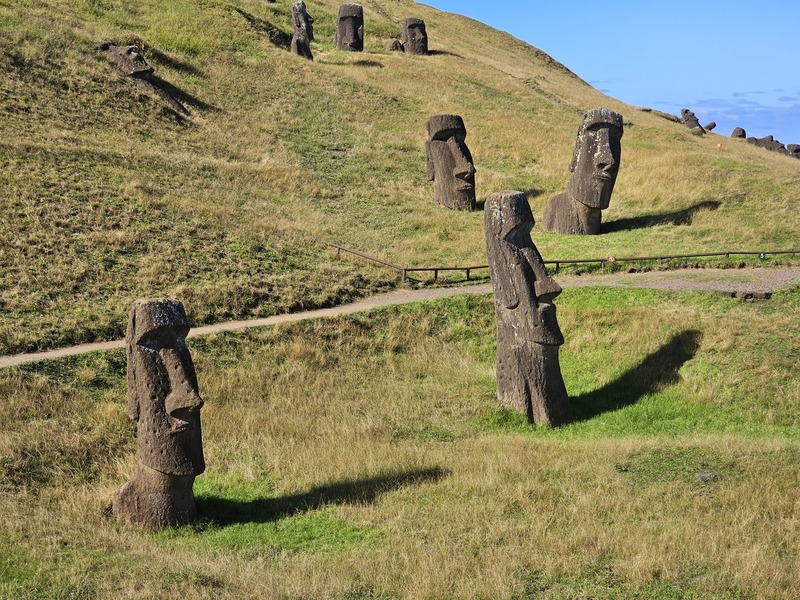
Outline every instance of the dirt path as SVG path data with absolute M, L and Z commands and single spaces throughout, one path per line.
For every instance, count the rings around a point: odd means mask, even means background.
M 790 285 L 800 285 L 800 267 L 770 269 L 687 269 L 630 274 L 626 273 L 584 275 L 580 276 L 555 276 L 562 287 L 605 286 L 638 287 L 679 290 L 711 290 L 740 294 L 764 292 L 773 292 L 780 287 Z M 483 294 L 491 292 L 491 284 L 485 284 L 440 288 L 425 288 L 417 290 L 401 290 L 368 298 L 361 301 L 336 307 L 248 320 L 226 322 L 193 328 L 189 334 L 190 338 L 219 332 L 266 326 L 316 318 L 350 314 L 384 306 L 404 304 L 424 300 L 467 294 Z M 93 343 L 41 352 L 0 357 L 0 368 L 90 352 L 124 347 L 124 339 L 106 342 Z

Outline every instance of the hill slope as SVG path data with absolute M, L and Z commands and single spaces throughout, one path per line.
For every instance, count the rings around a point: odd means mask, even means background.
M 182 300 L 196 325 L 237 316 L 260 315 L 338 302 L 393 283 L 392 275 L 336 260 L 326 249 L 327 242 L 343 243 L 406 265 L 483 263 L 482 213 L 458 214 L 435 207 L 424 169 L 425 122 L 431 114 L 451 112 L 463 115 L 476 165 L 478 199 L 505 188 L 527 190 L 537 218 L 549 195 L 564 188 L 577 126 L 585 109 L 602 105 L 623 113 L 626 122 L 621 169 L 612 204 L 604 218 L 612 232 L 592 238 L 559 237 L 535 231 L 533 238 L 546 258 L 781 248 L 794 245 L 800 231 L 795 199 L 800 195 L 800 162 L 718 136 L 695 138 L 684 128 L 605 97 L 541 51 L 479 23 L 404 0 L 365 1 L 366 45 L 362 55 L 332 49 L 337 1 L 308 1 L 315 23 L 314 62 L 289 54 L 290 2 L 187 0 L 124 2 L 120 0 L 43 0 L 0 5 L 0 143 L 2 207 L 0 226 L 0 352 L 28 350 L 121 336 L 129 303 L 138 296 L 169 295 Z M 119 44 L 137 43 L 163 83 L 192 113 L 187 119 L 176 114 L 156 96 L 118 73 L 94 48 L 104 38 Z M 410 15 L 425 19 L 433 55 L 413 58 L 383 50 L 383 39 L 400 34 L 400 21 Z

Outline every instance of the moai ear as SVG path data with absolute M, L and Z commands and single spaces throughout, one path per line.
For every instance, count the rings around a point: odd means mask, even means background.
M 131 312 L 126 340 L 127 370 L 127 408 L 129 417 L 134 421 L 138 421 L 140 414 L 140 410 L 136 377 L 136 343 L 135 339 L 136 321 L 136 308 L 134 307 Z

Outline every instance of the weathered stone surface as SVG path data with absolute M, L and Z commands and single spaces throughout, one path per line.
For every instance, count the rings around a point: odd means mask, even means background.
M 428 181 L 434 181 L 434 198 L 436 203 L 450 209 L 471 211 L 475 209 L 475 170 L 471 154 L 465 143 L 466 131 L 463 119 L 457 115 L 434 115 L 427 122 L 428 139 L 426 146 L 426 160 Z
M 391 38 L 384 41 L 384 48 L 388 51 L 392 51 L 403 52 L 403 47 L 402 43 L 399 39 L 395 38 Z
M 109 41 L 103 41 L 98 44 L 97 49 L 109 60 L 119 66 L 126 75 L 137 78 L 146 78 L 155 71 L 146 61 L 142 55 L 138 47 L 134 45 L 126 46 L 118 46 Z
M 486 200 L 484 216 L 487 254 L 495 300 L 497 331 L 497 395 L 499 404 L 523 412 L 533 424 L 558 426 L 570 419 L 569 401 L 559 365 L 558 350 L 564 340 L 556 319 L 556 310 L 552 300 L 562 292 L 560 286 L 548 276 L 542 259 L 530 236 L 534 221 L 525 193 L 517 191 L 505 191 L 491 194 Z
M 405 53 L 417 55 L 428 55 L 428 38 L 424 20 L 416 18 L 407 18 L 403 21 L 402 38 L 402 44 Z
M 566 234 L 576 234 L 595 235 L 601 232 L 601 210 L 608 208 L 618 172 L 621 158 L 621 138 L 623 134 L 623 120 L 620 114 L 604 108 L 596 108 L 587 112 L 578 131 L 573 157 L 570 167 L 571 177 L 566 191 L 551 198 L 544 209 L 541 226 L 544 231 Z
M 130 313 L 126 339 L 128 367 L 128 414 L 137 424 L 137 469 L 133 477 L 118 490 L 113 498 L 112 513 L 119 518 L 155 530 L 186 523 L 197 515 L 192 488 L 195 477 L 205 470 L 202 443 L 200 413 L 203 402 L 199 395 L 195 370 L 184 340 L 190 328 L 181 303 L 165 299 L 140 299 L 135 302 Z
M 364 29 L 363 6 L 356 4 L 342 4 L 339 9 L 337 26 L 335 37 L 335 47 L 341 50 L 352 51 L 358 52 L 363 51 L 364 37 Z
M 789 155 L 799 158 L 800 158 L 800 145 L 798 144 L 788 144 L 786 148 Z
M 292 4 L 292 12 L 294 28 L 294 32 L 291 42 L 291 52 L 313 61 L 313 56 L 310 47 L 310 42 L 314 40 L 313 27 L 313 18 L 307 12 L 305 4 L 302 0 Z
M 705 131 L 711 131 L 715 129 L 717 125 L 716 122 L 713 121 L 704 126 Z
M 691 132 L 697 135 L 703 135 L 705 131 L 694 113 L 685 108 L 681 110 L 681 122 L 689 128 Z
M 736 127 L 731 133 L 731 137 L 736 138 L 741 138 L 743 139 L 747 137 L 746 135 L 746 131 L 744 129 L 740 127 Z

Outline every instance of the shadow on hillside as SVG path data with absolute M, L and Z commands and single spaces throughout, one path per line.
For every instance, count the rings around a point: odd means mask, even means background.
M 149 78 L 149 82 L 155 87 L 166 93 L 169 97 L 183 105 L 189 105 L 197 109 L 211 111 L 218 111 L 219 109 L 180 89 L 168 82 L 152 74 Z
M 354 504 L 373 503 L 382 494 L 407 486 L 437 481 L 447 474 L 442 468 L 434 468 L 413 470 L 402 473 L 381 475 L 357 480 L 346 480 L 331 484 L 314 488 L 305 493 L 274 498 L 266 497 L 248 501 L 231 500 L 227 498 L 210 496 L 197 498 L 199 517 L 210 526 L 225 526 L 242 523 L 266 523 L 294 514 L 318 509 L 328 504 Z
M 152 47 L 148 47 L 146 51 L 149 60 L 151 57 L 156 62 L 164 65 L 170 68 L 195 76 L 203 76 L 202 72 L 189 63 L 180 60 L 164 53 Z
M 352 66 L 361 67 L 373 67 L 384 68 L 383 63 L 373 60 L 357 60 L 352 63 L 351 62 Z
M 667 213 L 652 215 L 645 215 L 637 217 L 627 218 L 602 223 L 602 233 L 609 233 L 657 226 L 660 225 L 687 225 L 691 223 L 695 214 L 702 210 L 715 210 L 721 205 L 721 201 L 711 200 L 707 200 L 696 204 L 683 210 Z
M 442 55 L 451 56 L 459 58 L 463 58 L 463 56 L 459 54 L 443 50 L 429 50 L 428 54 L 432 56 Z
M 695 330 L 687 330 L 676 335 L 660 348 L 646 357 L 640 364 L 626 372 L 617 379 L 596 390 L 571 399 L 573 414 L 573 422 L 586 421 L 603 413 L 613 411 L 634 404 L 644 396 L 662 390 L 680 381 L 678 372 L 682 365 L 693 358 L 699 348 L 702 332 Z
M 265 34 L 271 43 L 276 46 L 289 50 L 291 46 L 292 35 L 283 31 L 273 24 L 236 7 L 231 6 L 230 8 L 244 18 L 255 31 Z

